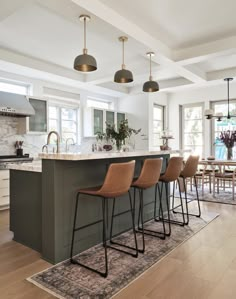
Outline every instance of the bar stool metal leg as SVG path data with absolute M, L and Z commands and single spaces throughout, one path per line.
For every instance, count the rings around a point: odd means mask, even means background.
M 148 235 L 154 237 L 160 238 L 161 239 L 165 239 L 166 233 L 165 229 L 165 225 L 163 221 L 162 220 L 163 226 L 163 231 L 160 231 L 148 229 L 144 228 L 144 221 L 143 212 L 144 208 L 143 201 L 143 189 L 137 188 L 137 187 L 135 188 L 139 189 L 139 195 L 140 199 L 138 219 L 138 228 L 137 232 L 140 233 L 142 233 L 143 247 L 142 249 L 139 249 L 139 252 L 144 253 L 145 249 L 145 240 L 144 235 Z M 157 183 L 155 186 L 155 192 L 154 211 L 154 219 L 156 218 L 156 214 L 157 198 L 157 190 L 158 190 L 160 201 L 160 206 L 162 215 L 163 215 L 163 211 L 161 197 L 159 186 Z M 141 221 L 141 227 L 140 224 L 140 219 Z
M 183 221 L 180 223 L 186 224 L 187 226 L 188 222 L 188 208 L 187 211 L 187 222 L 185 221 L 185 217 L 186 213 L 184 211 L 183 204 L 183 200 L 182 196 L 180 182 L 178 178 L 177 182 L 178 182 L 179 193 L 180 203 L 179 205 L 175 207 L 174 204 L 175 197 L 173 195 L 172 209 L 173 213 L 180 214 L 182 214 Z M 181 212 L 178 212 L 174 210 L 177 208 L 180 207 L 181 207 Z M 184 189 L 185 191 L 185 182 L 183 178 L 183 183 Z M 186 204 L 187 206 L 187 203 Z
M 75 232 L 79 232 L 79 228 L 76 228 L 77 216 L 77 212 L 80 192 L 79 194 L 78 192 L 76 200 L 76 204 L 74 218 L 73 232 L 72 237 L 71 250 L 70 259 L 71 263 L 76 264 L 78 265 L 94 272 L 101 275 L 101 276 L 106 278 L 108 274 L 108 264 L 106 236 L 106 212 L 107 198 L 102 198 L 102 202 L 103 226 L 103 243 L 105 259 L 105 272 L 102 272 L 95 269 L 91 267 L 81 263 L 77 260 L 73 259 L 73 255 L 74 239 Z
M 115 214 L 115 204 L 116 200 L 114 197 L 113 201 L 112 216 L 111 222 L 110 237 L 110 243 L 116 245 L 133 250 L 135 250 L 135 253 L 129 252 L 113 246 L 109 245 L 106 245 L 110 248 L 114 249 L 118 251 L 123 252 L 130 255 L 134 257 L 138 257 L 138 250 L 137 239 L 136 235 L 135 224 L 134 220 L 135 214 L 134 210 L 132 206 L 132 200 L 131 195 L 129 190 L 128 195 L 129 193 L 130 209 L 132 221 L 132 227 L 134 238 L 135 244 L 135 248 L 118 242 L 113 240 L 113 222 Z
M 186 184 L 185 179 L 183 178 L 185 194 L 186 209 L 186 213 L 183 214 L 187 216 L 187 221 L 184 223 L 187 224 L 189 223 L 189 215 L 199 217 L 201 217 L 201 210 L 199 196 L 197 183 L 197 179 L 195 175 L 194 177 L 194 181 L 196 193 L 196 197 L 198 205 L 198 214 L 189 213 L 188 204 L 188 202 L 190 202 L 194 200 L 195 199 L 188 199 L 186 189 L 185 190 Z M 178 212 L 173 210 L 174 213 L 182 213 L 180 214 L 184 213 Z M 174 208 L 180 207 L 178 206 Z

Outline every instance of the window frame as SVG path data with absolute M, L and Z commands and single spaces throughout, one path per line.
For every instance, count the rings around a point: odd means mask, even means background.
M 61 138 L 61 143 L 63 145 L 65 145 L 67 141 L 63 142 L 62 125 L 62 109 L 69 109 L 76 110 L 76 121 L 75 119 L 76 125 L 76 138 L 75 143 L 79 145 L 80 145 L 81 141 L 80 132 L 81 128 L 80 127 L 80 106 L 67 103 L 52 101 L 48 101 L 48 130 L 50 130 L 50 119 L 55 120 L 57 120 L 59 125 L 59 129 L 58 132 Z M 50 107 L 54 107 L 57 109 L 58 119 L 50 118 L 49 111 Z
M 200 103 L 194 103 L 181 105 L 180 108 L 180 129 L 181 127 L 180 134 L 180 140 L 181 148 L 184 149 L 184 128 L 185 121 L 184 114 L 184 109 L 186 108 L 201 107 L 202 111 L 202 118 L 197 120 L 201 120 L 202 122 L 202 133 L 201 131 L 202 137 L 202 150 L 201 155 L 203 158 L 205 151 L 205 141 L 204 143 L 205 137 L 205 129 L 204 112 L 204 103 L 202 102 L 198 102 Z M 192 147 L 189 148 L 192 150 Z M 187 133 L 189 134 L 188 131 Z
M 100 98 L 91 97 L 87 97 L 86 106 L 88 108 L 92 108 L 104 110 L 110 111 L 114 111 L 114 103 L 111 101 Z M 99 103 L 103 103 L 109 105 L 106 107 L 99 107 L 99 104 L 98 106 L 94 105 L 88 105 L 88 102 L 91 101 Z
M 210 124 L 211 134 L 210 138 L 211 142 L 211 148 L 210 146 L 211 153 L 214 157 L 215 155 L 215 136 L 216 130 L 215 123 L 215 119 L 213 119 Z M 211 101 L 210 103 L 210 107 L 214 112 L 215 115 L 215 105 L 221 104 L 225 104 L 227 105 L 228 100 L 221 100 L 217 101 Z M 236 104 L 236 98 L 232 99 L 230 99 L 230 104 L 232 103 Z
M 14 91 L 10 91 L 4 90 L 0 88 L 0 91 L 5 92 L 19 94 L 27 96 L 30 96 L 31 84 L 29 84 L 22 82 L 0 78 L 0 85 L 1 83 L 13 86 L 24 87 L 26 91 L 26 93 L 17 93 L 17 92 L 13 90 Z
M 165 118 L 166 114 L 166 106 L 155 103 L 153 103 L 153 108 L 152 125 L 152 139 L 153 147 L 156 148 L 160 146 L 161 144 L 162 146 L 162 143 L 160 139 L 160 143 L 159 145 L 155 145 L 154 140 L 154 136 L 159 133 L 154 133 L 154 121 L 159 121 L 161 120 L 154 119 L 154 111 L 155 107 L 160 108 L 162 111 L 162 129 L 163 127 L 162 132 L 165 129 L 166 117 Z

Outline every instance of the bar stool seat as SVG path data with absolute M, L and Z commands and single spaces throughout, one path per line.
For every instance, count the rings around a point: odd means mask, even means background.
M 77 194 L 76 201 L 74 217 L 72 238 L 71 245 L 70 259 L 71 263 L 76 264 L 94 272 L 106 278 L 108 274 L 108 262 L 107 249 L 108 247 L 131 255 L 137 258 L 138 254 L 138 249 L 137 242 L 134 219 L 134 214 L 132 205 L 132 201 L 129 189 L 131 185 L 134 173 L 135 161 L 131 161 L 126 163 L 115 163 L 110 165 L 105 178 L 103 185 L 91 188 L 79 189 Z M 105 271 L 103 272 L 82 263 L 77 259 L 73 259 L 73 252 L 75 233 L 81 230 L 97 223 L 101 222 L 102 220 L 103 226 L 103 243 L 105 259 Z M 131 217 L 132 221 L 132 226 L 135 244 L 135 248 L 125 245 L 121 244 L 117 244 L 121 246 L 127 247 L 134 250 L 134 253 L 122 250 L 122 249 L 113 247 L 107 244 L 107 235 L 106 233 L 108 221 L 108 200 L 113 199 L 112 219 L 111 223 L 110 236 L 110 242 L 112 242 L 112 231 L 114 214 L 115 206 L 115 200 L 119 197 L 128 193 L 129 197 Z M 76 227 L 77 221 L 78 208 L 79 198 L 81 194 L 86 195 L 89 197 L 98 198 L 102 199 L 102 219 L 86 225 L 78 227 Z
M 140 175 L 137 179 L 134 180 L 131 186 L 134 188 L 134 206 L 135 208 L 136 194 L 136 190 L 140 191 L 139 192 L 139 202 L 138 225 L 138 232 L 142 231 L 142 249 L 139 249 L 139 252 L 145 253 L 145 243 L 144 234 L 150 235 L 154 237 L 158 237 L 164 239 L 165 237 L 165 225 L 163 221 L 163 232 L 146 229 L 144 227 L 144 221 L 143 212 L 144 208 L 143 199 L 143 191 L 155 186 L 155 191 L 154 212 L 155 215 L 157 199 L 156 201 L 157 191 L 158 189 L 159 193 L 159 199 L 160 197 L 160 190 L 158 184 L 159 179 L 162 166 L 162 159 L 158 158 L 153 159 L 148 159 L 144 160 L 144 161 Z M 163 217 L 163 212 L 161 200 L 160 201 L 160 208 Z M 141 218 L 141 227 L 139 227 Z

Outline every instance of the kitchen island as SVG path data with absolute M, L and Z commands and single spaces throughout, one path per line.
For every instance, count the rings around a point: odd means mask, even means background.
M 181 151 L 142 151 L 138 152 L 106 153 L 78 154 L 40 154 L 42 161 L 42 166 L 38 165 L 23 165 L 11 166 L 10 175 L 10 228 L 14 235 L 14 240 L 39 251 L 44 259 L 52 263 L 56 263 L 69 258 L 76 194 L 78 189 L 88 187 L 102 185 L 108 168 L 111 163 L 125 162 L 136 159 L 135 176 L 139 175 L 144 159 L 151 158 L 163 158 L 163 172 L 171 154 L 182 154 Z M 78 212 L 79 226 L 84 225 L 101 219 L 101 201 L 84 195 L 85 196 L 81 196 L 80 207 Z M 102 222 L 87 228 L 80 232 L 80 237 L 75 239 L 75 250 L 81 251 L 101 242 L 102 238 Z M 153 216 L 154 187 L 144 192 L 145 213 L 144 214 L 145 220 L 151 219 Z M 117 217 L 114 223 L 114 233 L 128 230 L 131 226 L 131 221 L 129 213 L 124 213 Z M 116 212 L 119 213 L 125 212 L 129 207 L 128 196 L 123 196 L 117 203 Z M 111 204 L 108 208 L 111 215 Z

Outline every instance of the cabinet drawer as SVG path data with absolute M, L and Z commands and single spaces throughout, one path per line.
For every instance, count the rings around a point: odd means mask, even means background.
M 0 208 L 1 210 L 1 206 L 8 205 L 9 205 L 9 196 L 4 196 L 0 197 Z
M 9 188 L 4 188 L 0 189 L 0 198 L 3 197 L 9 196 Z
M 0 181 L 8 179 L 9 181 L 9 170 L 0 170 Z

